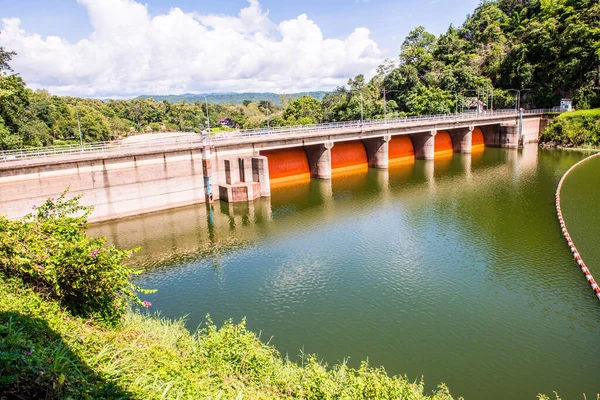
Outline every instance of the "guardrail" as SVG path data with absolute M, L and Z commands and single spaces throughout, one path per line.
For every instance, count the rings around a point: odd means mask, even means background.
M 207 138 L 210 144 L 214 144 L 238 138 L 267 135 L 284 135 L 288 134 L 318 132 L 325 130 L 334 130 L 380 126 L 396 127 L 424 122 L 458 122 L 465 119 L 486 118 L 492 118 L 498 116 L 519 116 L 518 112 L 513 109 L 508 110 L 496 110 L 479 113 L 475 112 L 466 112 L 455 114 L 445 114 L 407 117 L 403 118 L 326 123 L 309 125 L 277 127 L 269 129 L 262 128 L 227 132 L 221 132 L 211 135 Z M 162 140 L 150 140 L 146 143 L 140 142 L 128 143 L 122 140 L 88 143 L 81 145 L 54 146 L 0 151 L 0 161 L 5 162 L 28 159 L 53 157 L 62 155 L 126 151 L 135 153 L 139 153 L 149 149 L 154 149 L 158 150 L 165 149 L 175 150 L 179 148 L 202 143 L 202 139 L 200 135 L 194 136 L 170 138 Z M 537 109 L 535 110 L 523 110 L 523 114 L 543 114 L 549 112 L 556 112 L 556 109 Z

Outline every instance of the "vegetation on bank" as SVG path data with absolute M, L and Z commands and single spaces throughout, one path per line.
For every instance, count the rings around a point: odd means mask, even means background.
M 131 309 L 131 304 L 149 307 L 149 303 L 140 301 L 137 295 L 142 289 L 130 283 L 131 275 L 137 272 L 122 263 L 131 253 L 106 246 L 104 239 L 89 238 L 86 234 L 88 208 L 79 206 L 77 199 L 67 200 L 64 195 L 55 200 L 50 199 L 22 221 L 10 221 L 0 217 L 0 397 L 17 398 L 138 398 L 143 399 L 178 398 L 291 398 L 318 399 L 329 398 L 352 399 L 368 398 L 387 399 L 452 399 L 444 385 L 426 396 L 423 382 L 411 382 L 401 376 L 389 377 L 383 368 L 373 368 L 364 363 L 356 370 L 342 363 L 329 368 L 314 356 L 303 356 L 302 365 L 283 359 L 273 347 L 263 343 L 241 323 L 226 322 L 219 330 L 208 318 L 204 328 L 194 333 L 186 330 L 182 320 L 173 321 Z
M 588 110 L 580 110 L 562 114 L 554 119 L 541 135 L 540 140 L 545 143 L 568 147 L 600 147 L 600 108 Z
M 173 321 L 132 311 L 125 312 L 118 326 L 108 327 L 91 320 L 76 317 L 53 301 L 49 301 L 17 279 L 0 275 L 0 383 L 0 395 L 13 395 L 25 398 L 128 398 L 152 399 L 247 398 L 362 399 L 452 399 L 444 385 L 430 395 L 425 395 L 423 382 L 411 382 L 401 377 L 389 377 L 383 369 L 371 368 L 365 363 L 355 370 L 342 363 L 329 368 L 313 356 L 304 356 L 302 366 L 283 359 L 273 347 L 265 344 L 245 328 L 245 323 L 235 324 L 227 322 L 219 329 L 208 320 L 204 328 L 192 334 L 186 330 L 182 321 Z

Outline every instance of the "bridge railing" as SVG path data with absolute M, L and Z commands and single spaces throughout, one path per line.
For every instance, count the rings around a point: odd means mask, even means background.
M 401 118 L 337 122 L 296 126 L 274 127 L 269 129 L 261 128 L 218 133 L 209 135 L 208 139 L 210 143 L 217 143 L 234 139 L 254 136 L 271 135 L 277 136 L 291 134 L 317 132 L 327 130 L 339 130 L 351 128 L 360 128 L 376 126 L 384 126 L 397 127 L 424 122 L 457 122 L 465 119 L 484 118 L 491 118 L 499 116 L 518 116 L 518 112 L 512 108 L 508 110 L 495 110 L 478 113 L 474 111 L 455 114 L 446 114 L 419 116 L 413 116 Z M 128 142 L 121 140 L 87 143 L 80 145 L 53 146 L 0 151 L 0 161 L 5 162 L 28 159 L 53 157 L 69 155 L 122 151 L 130 153 L 139 153 L 151 149 L 159 150 L 164 149 L 174 150 L 202 143 L 202 139 L 199 135 L 153 140 L 146 142 Z M 546 109 L 524 110 L 522 114 L 540 114 L 559 111 L 555 109 Z
M 249 129 L 232 132 L 225 132 L 221 133 L 221 137 L 225 136 L 229 133 L 230 137 L 285 133 L 305 132 L 335 129 L 340 129 L 365 126 L 394 125 L 411 124 L 417 122 L 451 121 L 456 120 L 471 119 L 475 117 L 481 118 L 499 116 L 513 115 L 517 116 L 518 112 L 512 108 L 508 110 L 497 110 L 478 113 L 476 111 L 453 114 L 443 114 L 420 116 L 414 116 L 391 119 L 385 119 L 337 122 L 307 125 L 276 127 L 268 129 L 264 128 Z M 552 109 L 539 109 L 535 110 L 524 110 L 523 114 L 541 114 L 554 111 Z

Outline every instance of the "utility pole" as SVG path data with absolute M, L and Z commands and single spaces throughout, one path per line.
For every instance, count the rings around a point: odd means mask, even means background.
M 387 93 L 396 92 L 401 92 L 398 90 L 393 90 L 387 91 L 385 87 L 383 87 L 383 92 L 384 110 L 384 121 L 387 125 Z
M 529 91 L 532 89 L 527 88 L 525 89 L 507 89 L 507 90 L 516 92 L 516 106 L 518 114 L 519 122 L 518 140 L 520 144 L 522 139 L 523 115 L 523 111 L 521 107 L 521 92 L 524 91 Z
M 364 119 L 364 107 L 363 103 L 364 101 L 363 96 L 361 91 L 359 91 L 360 96 L 361 100 L 361 127 L 362 127 Z
M 384 123 L 387 124 L 387 114 L 386 103 L 387 105 L 386 96 L 386 89 L 384 85 L 383 89 L 383 93 L 384 107 Z
M 83 152 L 83 147 L 82 134 L 80 124 L 80 120 L 78 111 L 78 107 L 77 104 L 75 105 L 76 111 L 77 121 L 78 129 L 80 140 L 80 145 Z
M 203 96 L 205 100 L 206 110 L 206 116 L 207 118 L 206 123 L 209 134 L 210 132 L 210 125 L 209 114 L 207 98 L 206 96 Z

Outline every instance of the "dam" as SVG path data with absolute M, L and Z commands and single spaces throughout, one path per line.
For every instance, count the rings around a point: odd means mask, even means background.
M 0 212 L 13 219 L 22 217 L 50 197 L 56 197 L 68 187 L 72 195 L 83 195 L 82 204 L 95 206 L 89 222 L 98 222 L 217 200 L 232 202 L 247 201 L 270 196 L 271 187 L 296 179 L 335 179 L 336 174 L 358 168 L 386 169 L 393 163 L 417 160 L 432 160 L 455 153 L 469 153 L 488 147 L 516 149 L 525 144 L 537 141 L 549 118 L 546 110 L 527 110 L 520 115 L 514 110 L 502 110 L 486 113 L 474 113 L 407 118 L 382 121 L 356 121 L 300 127 L 287 127 L 270 130 L 246 131 L 199 140 L 152 146 L 125 147 L 106 145 L 85 151 L 62 154 L 45 152 L 4 155 L 0 168 Z

